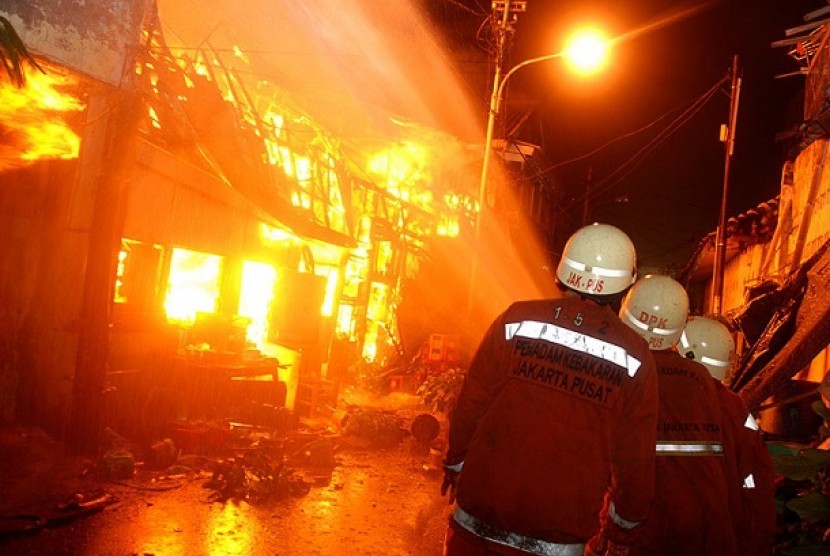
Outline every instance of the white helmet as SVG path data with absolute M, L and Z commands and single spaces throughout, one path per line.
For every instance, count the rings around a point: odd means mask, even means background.
M 724 380 L 734 357 L 735 345 L 732 335 L 725 325 L 717 320 L 707 317 L 691 317 L 681 337 L 679 349 L 682 354 L 706 366 L 712 377 L 719 381 Z
M 688 316 L 689 302 L 687 293 L 681 284 L 670 277 L 661 275 L 647 275 L 635 283 L 623 301 L 620 313 L 621 320 L 645 339 L 652 350 L 664 350 L 674 347 L 680 339 Z
M 630 286 L 636 278 L 636 255 L 633 243 L 623 231 L 611 225 L 595 223 L 577 230 L 569 239 L 565 247 L 557 269 L 557 277 L 564 286 L 575 291 L 592 295 L 611 295 L 622 292 Z

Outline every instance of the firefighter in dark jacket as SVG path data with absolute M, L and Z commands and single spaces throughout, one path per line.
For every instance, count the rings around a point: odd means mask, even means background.
M 682 354 L 702 363 L 708 370 L 716 386 L 721 400 L 724 417 L 725 454 L 729 468 L 730 478 L 728 491 L 736 536 L 740 554 L 747 556 L 772 556 L 775 544 L 776 516 L 775 485 L 775 472 L 771 456 L 767 448 L 758 424 L 739 395 L 722 384 L 734 358 L 734 341 L 730 332 L 725 325 L 715 319 L 707 317 L 691 317 L 688 322 L 680 341 L 680 349 Z
M 445 541 L 445 556 L 528 554 L 582 556 L 587 541 L 598 531 L 598 518 L 607 494 L 606 519 L 608 524 L 606 549 L 624 551 L 633 542 L 652 502 L 657 397 L 655 366 L 646 343 L 621 322 L 608 303 L 618 299 L 636 278 L 635 248 L 626 234 L 613 226 L 596 224 L 579 229 L 567 242 L 556 275 L 566 293 L 563 298 L 515 302 L 491 324 L 472 361 L 451 420 L 442 492 L 458 498 Z
M 655 486 L 655 501 L 651 514 L 630 554 L 634 556 L 670 555 L 675 556 L 732 556 L 738 554 L 728 499 L 725 495 L 729 482 L 724 452 L 724 440 L 720 399 L 715 385 L 704 366 L 681 355 L 675 348 L 683 332 L 688 317 L 689 299 L 683 286 L 668 276 L 649 275 L 638 280 L 625 297 L 620 313 L 621 319 L 649 342 L 656 363 L 659 389 L 659 409 L 657 427 Z

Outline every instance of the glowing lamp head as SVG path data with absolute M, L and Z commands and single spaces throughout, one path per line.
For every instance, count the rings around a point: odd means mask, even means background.
M 595 29 L 584 29 L 575 33 L 569 40 L 563 52 L 563 57 L 572 71 L 585 75 L 594 74 L 601 70 L 608 62 L 609 41 L 603 33 Z

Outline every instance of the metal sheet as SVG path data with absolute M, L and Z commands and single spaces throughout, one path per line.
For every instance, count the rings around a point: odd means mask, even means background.
M 784 299 L 763 334 L 750 351 L 732 381 L 731 387 L 739 393 L 750 409 L 755 409 L 767 398 L 786 385 L 790 378 L 802 369 L 830 343 L 830 297 L 826 294 L 830 286 L 830 242 L 827 242 L 811 259 L 804 263 L 783 288 Z
M 149 0 L 105 0 L 92 2 L 87 0 L 40 0 L 36 2 L 20 0 L 4 0 L 0 13 L 10 21 L 30 52 L 45 57 L 54 63 L 118 86 L 140 39 L 141 23 L 150 4 Z

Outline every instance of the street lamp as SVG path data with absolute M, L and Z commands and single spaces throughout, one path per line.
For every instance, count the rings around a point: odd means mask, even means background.
M 478 199 L 479 207 L 475 223 L 475 244 L 480 247 L 481 236 L 487 200 L 487 188 L 495 122 L 501 106 L 503 92 L 508 79 L 520 69 L 529 65 L 558 58 L 564 58 L 570 67 L 579 74 L 592 74 L 605 64 L 610 43 L 599 30 L 585 29 L 574 34 L 568 42 L 566 48 L 559 52 L 525 60 L 512 68 L 501 78 L 501 44 L 497 60 L 488 116 Z M 478 255 L 472 257 L 472 266 L 468 304 L 468 315 L 471 311 L 473 306 L 474 288 L 476 280 Z

